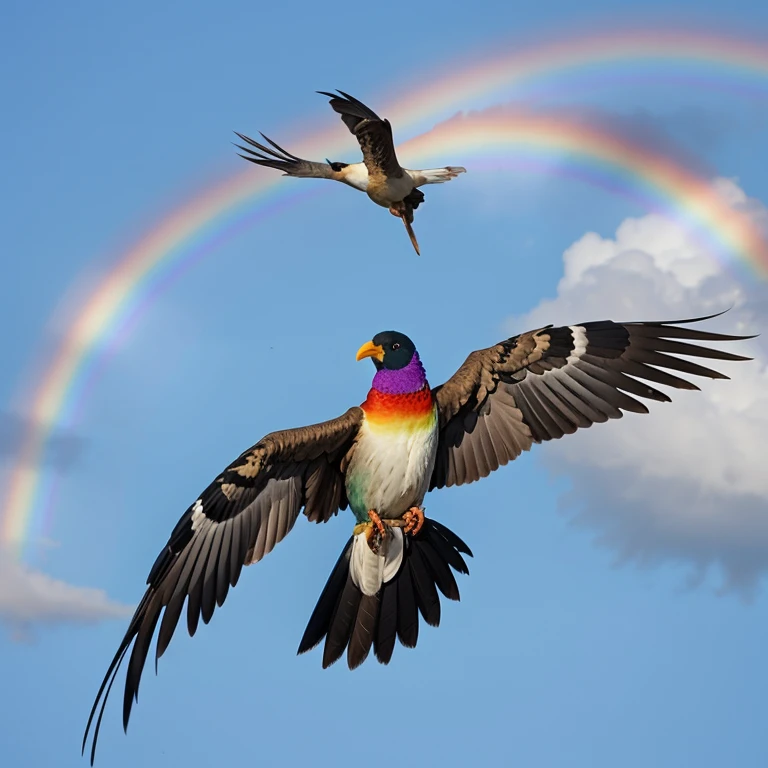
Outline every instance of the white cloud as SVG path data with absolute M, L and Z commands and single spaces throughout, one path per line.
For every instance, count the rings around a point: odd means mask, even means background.
M 67 623 L 92 623 L 110 618 L 124 617 L 133 613 L 133 608 L 110 600 L 103 590 L 75 586 L 53 578 L 39 571 L 31 569 L 8 556 L 0 553 L 0 621 L 8 626 L 16 639 L 27 638 L 31 627 L 43 624 L 49 625 Z
M 755 357 L 754 362 L 716 362 L 713 367 L 731 377 L 732 381 L 695 380 L 702 393 L 671 390 L 672 404 L 650 403 L 651 415 L 626 414 L 621 420 L 594 427 L 539 448 L 552 472 L 570 477 L 571 489 L 562 499 L 564 509 L 576 523 L 597 532 L 598 540 L 616 551 L 622 559 L 641 563 L 681 562 L 693 566 L 693 578 L 702 579 L 711 566 L 721 566 L 725 588 L 753 589 L 768 565 L 768 336 L 726 346 L 730 350 Z M 509 330 L 555 323 L 569 324 L 591 320 L 671 320 L 714 313 L 734 305 L 732 311 L 701 326 L 718 332 L 752 334 L 765 329 L 768 316 L 765 286 L 745 285 L 720 264 L 678 224 L 654 214 L 623 221 L 612 240 L 589 232 L 564 253 L 564 273 L 555 298 L 544 300 L 525 317 L 515 319 Z M 750 198 L 732 181 L 717 179 L 713 185 L 727 202 L 764 228 L 768 220 L 768 209 Z

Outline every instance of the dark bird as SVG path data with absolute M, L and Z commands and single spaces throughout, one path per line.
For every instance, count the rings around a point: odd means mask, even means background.
M 263 139 L 271 146 L 266 146 L 242 134 L 235 132 L 249 147 L 235 145 L 245 153 L 239 156 L 258 165 L 284 170 L 284 175 L 306 178 L 324 178 L 341 182 L 366 193 L 373 202 L 388 209 L 393 215 L 402 219 L 415 250 L 419 255 L 420 251 L 412 226 L 414 211 L 424 200 L 424 194 L 418 188 L 427 184 L 444 183 L 467 171 L 464 167 L 450 166 L 435 169 L 411 170 L 401 167 L 395 152 L 391 124 L 354 97 L 340 91 L 338 95 L 326 92 L 317 92 L 330 98 L 330 105 L 340 115 L 343 122 L 357 139 L 363 154 L 363 162 L 350 164 L 327 160 L 323 163 L 303 160 L 291 154 L 263 134 Z
M 450 600 L 460 599 L 454 572 L 469 573 L 463 555 L 472 556 L 469 547 L 451 530 L 424 515 L 422 503 L 428 490 L 474 482 L 512 460 L 532 446 L 623 415 L 623 411 L 649 412 L 639 398 L 665 402 L 671 399 L 652 385 L 697 390 L 684 376 L 729 378 L 684 357 L 729 361 L 750 359 L 690 342 L 729 342 L 750 338 L 698 330 L 681 325 L 709 318 L 684 321 L 619 323 L 604 321 L 561 327 L 545 326 L 472 353 L 448 382 L 431 390 L 414 343 L 400 332 L 381 332 L 358 350 L 357 359 L 372 358 L 376 371 L 367 399 L 338 418 L 320 424 L 271 433 L 239 456 L 207 487 L 182 516 L 149 573 L 146 590 L 102 682 L 85 731 L 83 751 L 93 725 L 92 763 L 106 701 L 121 663 L 130 649 L 123 700 L 123 724 L 126 729 L 154 632 L 159 625 L 155 662 L 166 651 L 186 603 L 186 627 L 193 636 L 201 618 L 206 624 L 238 580 L 243 566 L 259 561 L 290 532 L 302 511 L 311 522 L 324 522 L 348 506 L 355 517 L 355 527 L 322 592 L 297 650 L 302 654 L 324 641 L 322 664 L 326 668 L 346 653 L 349 668 L 360 666 L 372 650 L 380 663 L 389 663 L 397 640 L 407 648 L 417 645 L 420 613 L 427 625 L 440 625 L 440 592 Z

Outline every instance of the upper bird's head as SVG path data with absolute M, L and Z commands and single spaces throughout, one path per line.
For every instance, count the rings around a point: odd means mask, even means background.
M 372 358 L 377 371 L 373 383 L 374 388 L 386 393 L 399 394 L 418 391 L 426 384 L 426 376 L 414 344 L 410 338 L 398 331 L 384 331 L 375 336 L 358 350 L 356 358 L 358 361 L 368 357 Z
M 340 172 L 343 168 L 347 167 L 348 164 L 340 162 L 332 162 L 326 158 L 326 161 L 331 168 L 335 172 Z

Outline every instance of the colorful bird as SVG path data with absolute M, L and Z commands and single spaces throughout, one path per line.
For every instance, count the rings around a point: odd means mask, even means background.
M 284 175 L 306 178 L 324 178 L 341 182 L 366 193 L 373 202 L 388 209 L 393 215 L 402 219 L 417 255 L 420 251 L 412 226 L 413 212 L 424 200 L 424 194 L 417 188 L 427 184 L 444 183 L 465 172 L 466 168 L 455 166 L 433 169 L 411 170 L 401 167 L 395 152 L 391 124 L 358 100 L 339 90 L 338 95 L 326 92 L 317 92 L 330 98 L 330 104 L 357 139 L 363 154 L 363 162 L 348 164 L 328 160 L 324 163 L 303 160 L 289 153 L 263 134 L 260 134 L 271 147 L 265 146 L 242 134 L 235 132 L 244 142 L 256 149 L 235 145 L 246 153 L 239 156 L 258 165 L 284 170 Z
M 119 668 L 131 646 L 123 700 L 123 724 L 126 729 L 153 635 L 159 623 L 156 660 L 166 651 L 186 603 L 187 629 L 194 636 L 200 617 L 206 624 L 239 579 L 242 567 L 259 561 L 291 530 L 302 510 L 311 522 L 326 522 L 341 509 L 350 508 L 355 518 L 355 527 L 323 590 L 299 645 L 300 654 L 324 642 L 322 665 L 328 668 L 346 651 L 349 668 L 360 666 L 372 648 L 379 663 L 390 662 L 397 638 L 406 648 L 417 645 L 420 614 L 430 626 L 440 623 L 439 591 L 450 600 L 460 599 L 453 571 L 469 573 L 463 555 L 472 556 L 468 546 L 449 529 L 424 515 L 423 501 L 428 490 L 477 481 L 537 444 L 631 412 L 646 413 L 648 409 L 638 398 L 669 402 L 669 397 L 646 382 L 682 389 L 699 389 L 680 375 L 729 378 L 680 356 L 736 361 L 750 359 L 689 342 L 732 342 L 752 337 L 714 334 L 680 325 L 709 318 L 685 321 L 624 323 L 605 321 L 535 329 L 473 353 L 446 383 L 431 390 L 414 342 L 400 332 L 381 332 L 357 351 L 357 360 L 372 358 L 376 372 L 365 402 L 328 422 L 269 434 L 231 463 L 203 492 L 182 516 L 148 575 L 146 591 L 101 684 L 86 727 L 83 752 L 96 714 L 91 753 L 92 764 L 104 708 Z

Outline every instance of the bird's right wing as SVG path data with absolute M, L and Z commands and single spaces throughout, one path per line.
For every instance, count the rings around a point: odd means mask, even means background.
M 509 338 L 490 348 L 475 351 L 446 383 L 434 389 L 440 422 L 437 458 L 431 482 L 431 488 L 464 484 L 477 480 L 511 461 L 534 443 L 556 439 L 596 423 L 622 417 L 624 411 L 649 412 L 641 398 L 665 402 L 671 398 L 645 382 L 651 382 L 679 389 L 699 389 L 695 384 L 662 368 L 686 375 L 723 379 L 729 377 L 680 356 L 688 356 L 721 361 L 737 361 L 750 359 L 690 342 L 734 342 L 752 337 L 724 335 L 680 326 L 708 318 L 679 321 L 618 323 L 610 321 L 590 322 L 566 327 L 544 327 Z
M 364 162 L 370 176 L 382 175 L 388 178 L 402 178 L 404 171 L 398 161 L 395 150 L 391 125 L 388 120 L 381 118 L 363 103 L 340 90 L 338 95 L 327 92 L 317 92 L 330 98 L 330 105 L 341 117 L 343 122 L 356 137 L 363 153 Z
M 324 522 L 347 504 L 344 480 L 345 462 L 363 419 L 363 411 L 356 406 L 338 418 L 317 425 L 271 433 L 241 455 L 216 478 L 182 516 L 147 577 L 148 586 L 104 678 L 90 714 L 83 741 L 83 751 L 98 707 L 102 703 L 95 725 L 91 755 L 93 761 L 104 708 L 118 670 L 132 643 L 123 700 L 123 724 L 126 729 L 133 701 L 137 699 L 140 680 L 153 635 L 162 614 L 157 644 L 156 661 L 164 653 L 173 635 L 186 601 L 188 634 L 194 635 L 200 618 L 207 624 L 217 604 L 221 607 L 231 586 L 236 586 L 242 567 L 262 559 L 292 528 L 302 510 L 311 521 Z
M 259 143 L 245 135 L 235 132 L 237 136 L 253 148 L 235 145 L 239 149 L 248 154 L 238 154 L 242 158 L 260 166 L 274 168 L 283 171 L 285 175 L 306 178 L 323 178 L 335 180 L 341 180 L 341 175 L 332 168 L 328 163 L 309 161 L 296 157 L 262 134 L 263 138 L 272 148 Z

